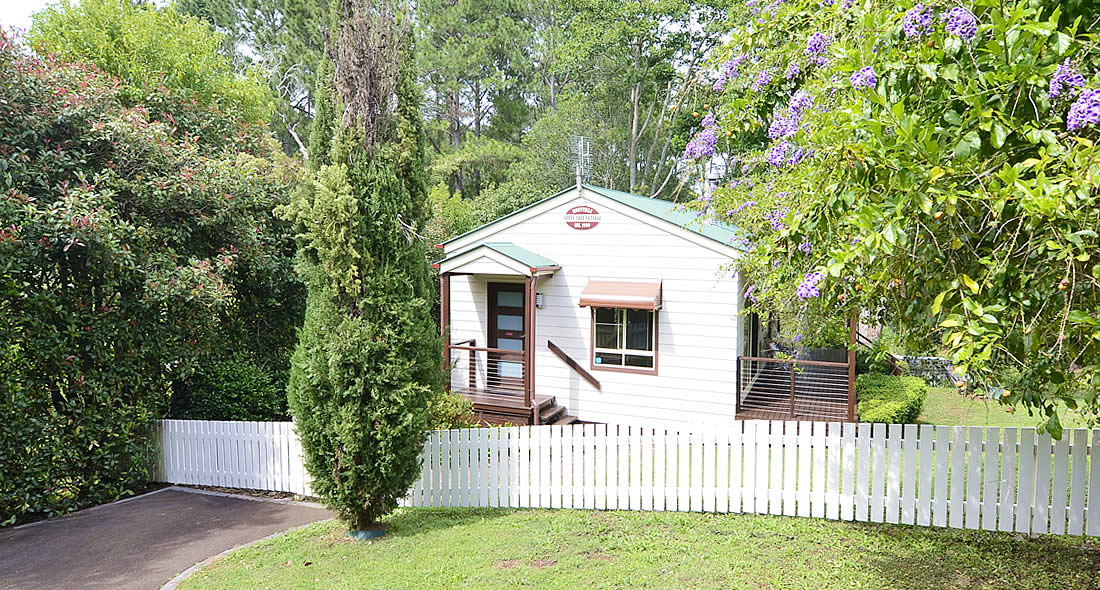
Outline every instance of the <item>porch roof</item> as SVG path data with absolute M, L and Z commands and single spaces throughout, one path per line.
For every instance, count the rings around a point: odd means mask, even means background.
M 543 256 L 525 249 L 510 242 L 484 242 L 448 256 L 432 266 L 443 272 L 467 272 L 475 274 L 518 274 L 528 276 L 551 273 L 561 268 L 557 263 Z

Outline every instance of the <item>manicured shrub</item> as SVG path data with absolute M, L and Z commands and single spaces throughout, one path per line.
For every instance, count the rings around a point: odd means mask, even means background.
M 252 361 L 244 358 L 215 359 L 199 364 L 199 368 L 190 377 L 175 384 L 169 417 L 174 419 L 275 421 L 288 419 L 286 396 L 283 384 L 263 367 Z
M 916 421 L 922 410 L 928 387 L 924 380 L 918 377 L 880 374 L 866 374 L 858 376 L 856 385 L 858 400 L 858 414 L 861 422 L 887 423 L 912 423 Z

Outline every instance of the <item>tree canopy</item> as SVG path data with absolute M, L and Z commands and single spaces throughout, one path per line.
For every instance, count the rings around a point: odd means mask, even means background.
M 704 73 L 722 98 L 702 119 L 684 156 L 699 167 L 720 153 L 733 163 L 721 188 L 697 201 L 697 208 L 740 226 L 748 255 L 736 264 L 749 278 L 748 296 L 758 310 L 822 306 L 837 313 L 859 307 L 899 327 L 915 348 L 946 350 L 973 385 L 1007 384 L 1001 401 L 1041 412 L 1046 430 L 1058 437 L 1062 429 L 1055 409 L 1060 400 L 1096 419 L 1100 398 L 1100 265 L 1096 220 L 1100 218 L 1100 160 L 1096 156 L 1100 99 L 1095 9 L 1080 3 L 978 0 L 969 8 L 946 2 L 798 1 L 765 3 L 749 0 L 752 17 L 735 30 Z
M 62 60 L 90 62 L 122 81 L 121 97 L 130 104 L 150 104 L 166 90 L 181 92 L 184 99 L 194 99 L 204 107 L 215 107 L 247 122 L 267 122 L 273 106 L 270 94 L 258 72 L 249 69 L 241 76 L 222 50 L 223 38 L 201 20 L 181 13 L 173 6 L 158 8 L 150 4 L 135 4 L 113 0 L 82 0 L 76 4 L 64 0 L 35 14 L 28 37 L 32 44 Z

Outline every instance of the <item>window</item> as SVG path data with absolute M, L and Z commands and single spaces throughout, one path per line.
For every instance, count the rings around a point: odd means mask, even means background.
M 656 311 L 647 310 L 596 307 L 593 310 L 593 368 L 636 370 L 644 372 L 656 372 Z

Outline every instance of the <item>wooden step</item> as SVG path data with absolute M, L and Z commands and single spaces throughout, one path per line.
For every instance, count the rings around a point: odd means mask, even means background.
M 554 425 L 568 425 L 576 423 L 579 420 L 574 416 L 564 415 L 552 424 Z
M 541 409 L 540 416 L 540 424 L 548 424 L 552 423 L 560 417 L 565 414 L 565 407 L 555 405 Z

